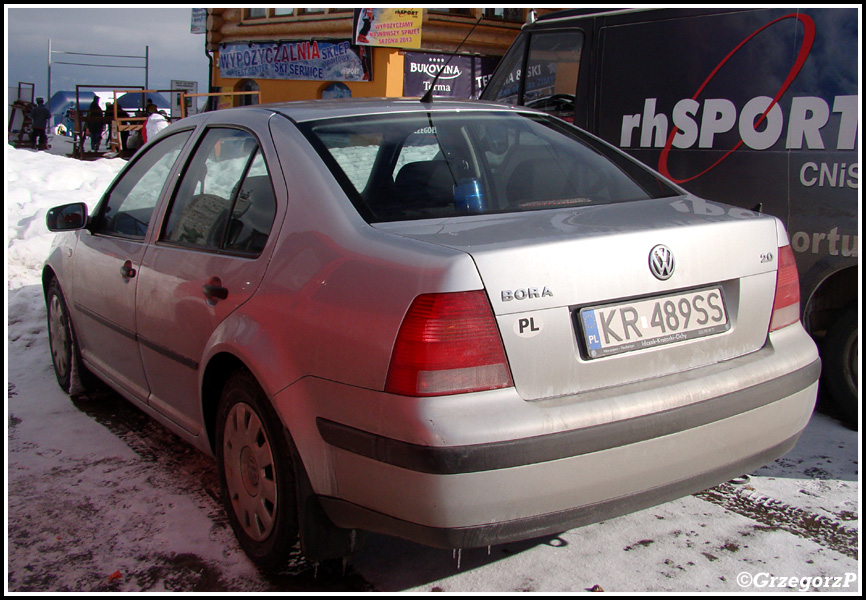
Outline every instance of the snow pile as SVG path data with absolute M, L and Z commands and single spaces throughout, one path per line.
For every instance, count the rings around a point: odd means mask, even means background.
M 74 202 L 84 202 L 92 209 L 115 176 L 126 163 L 123 159 L 104 159 L 89 163 L 55 154 L 7 147 L 5 156 L 6 174 L 4 193 L 6 201 L 6 220 L 7 336 L 9 344 L 8 360 L 20 364 L 38 360 L 44 368 L 45 343 L 45 306 L 41 288 L 42 266 L 49 252 L 54 236 L 45 226 L 45 215 L 51 207 Z M 55 136 L 55 152 L 64 152 L 71 148 L 70 143 L 58 143 Z
M 5 189 L 6 209 L 7 289 L 15 289 L 39 282 L 43 262 L 47 256 L 54 235 L 47 230 L 45 224 L 45 214 L 51 207 L 74 202 L 85 202 L 91 210 L 116 174 L 127 163 L 121 159 L 103 159 L 89 163 L 62 156 L 22 149 L 8 148 L 6 154 L 6 182 Z

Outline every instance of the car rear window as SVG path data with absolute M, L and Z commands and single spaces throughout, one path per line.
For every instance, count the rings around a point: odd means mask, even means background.
M 504 112 L 447 112 L 434 111 L 320 120 L 299 124 L 361 214 L 371 223 L 605 204 L 676 195 L 681 193 L 655 174 L 596 139 L 560 121 L 544 115 Z

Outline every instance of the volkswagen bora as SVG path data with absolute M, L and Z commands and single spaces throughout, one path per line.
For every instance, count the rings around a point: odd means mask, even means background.
M 51 350 L 58 383 L 71 395 L 84 393 L 97 377 L 185 440 L 216 456 L 226 511 L 244 550 L 260 565 L 277 569 L 297 542 L 312 560 L 348 555 L 366 529 L 445 548 L 474 547 L 550 534 L 696 492 L 770 462 L 793 446 L 814 408 L 820 365 L 815 346 L 799 323 L 798 277 L 785 230 L 775 218 L 698 199 L 581 130 L 539 112 L 485 104 L 402 99 L 266 105 L 209 113 L 182 120 L 162 132 L 130 161 L 91 211 L 83 203 L 59 206 L 48 213 L 48 229 L 59 232 L 43 271 Z

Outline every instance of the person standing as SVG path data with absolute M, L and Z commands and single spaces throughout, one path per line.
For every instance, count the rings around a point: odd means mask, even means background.
M 32 131 L 31 138 L 31 144 L 33 149 L 43 150 L 47 149 L 47 138 L 46 129 L 52 114 L 44 104 L 44 98 L 38 97 L 36 103 L 30 112 L 31 126 Z
M 163 129 L 169 125 L 169 123 L 165 116 L 158 111 L 156 105 L 148 105 L 148 118 L 145 125 L 145 141 L 151 140 Z
M 99 98 L 95 97 L 89 108 L 87 115 L 87 125 L 91 138 L 91 152 L 98 152 L 105 124 L 104 119 L 104 114 L 99 105 Z

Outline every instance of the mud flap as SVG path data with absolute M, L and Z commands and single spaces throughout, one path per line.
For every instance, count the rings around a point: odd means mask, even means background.
M 300 456 L 289 434 L 287 434 L 295 466 L 295 477 L 298 512 L 298 535 L 303 556 L 310 561 L 320 563 L 330 559 L 345 558 L 353 554 L 364 545 L 365 535 L 361 530 L 338 528 L 326 514 L 314 492 Z

